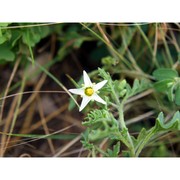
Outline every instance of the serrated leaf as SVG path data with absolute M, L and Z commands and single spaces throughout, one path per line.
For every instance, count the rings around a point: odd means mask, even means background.
M 143 79 L 140 81 L 136 79 L 135 80 L 133 84 L 132 89 L 129 84 L 126 84 L 127 93 L 126 94 L 127 97 L 130 97 L 134 95 L 143 91 L 151 86 L 150 82 L 149 82 L 144 79 Z
M 113 150 L 108 149 L 107 151 L 109 155 L 109 157 L 118 157 L 118 155 L 120 151 L 120 142 L 117 143 L 117 144 L 113 146 Z
M 167 122 L 165 122 L 164 116 L 162 112 L 160 113 L 159 114 L 156 120 L 155 126 L 153 127 L 148 131 L 146 131 L 142 129 L 137 139 L 137 140 L 133 138 L 134 144 L 135 144 L 136 156 L 138 156 L 141 152 L 142 150 L 153 137 L 157 137 L 157 134 L 167 132 L 169 131 L 180 130 L 180 113 L 178 110 L 174 115 L 172 119 Z
M 120 149 L 120 142 L 117 143 L 117 144 L 113 146 L 113 154 L 117 156 L 118 156 Z
M 177 71 L 169 68 L 160 68 L 156 70 L 153 72 L 153 76 L 157 79 L 156 80 L 160 81 L 158 80 L 172 79 L 176 77 L 178 77 L 178 75 Z
M 84 121 L 82 124 L 86 126 L 89 126 L 89 131 L 88 138 L 92 141 L 99 139 L 105 138 L 108 137 L 112 139 L 116 139 L 119 140 L 119 128 L 118 123 L 114 118 L 112 114 L 106 110 L 102 109 L 103 110 L 97 110 L 97 109 L 93 111 L 89 112 L 86 118 L 87 121 Z
M 163 131 L 178 130 L 180 130 L 180 112 L 178 111 L 174 114 L 173 118 L 166 123 L 164 117 L 163 113 L 162 112 L 159 114 L 157 119 L 156 120 L 155 128 L 156 132 Z
M 180 83 L 175 92 L 175 101 L 176 105 L 180 106 Z

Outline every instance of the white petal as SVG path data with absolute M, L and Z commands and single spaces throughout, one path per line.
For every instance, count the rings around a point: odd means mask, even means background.
M 95 94 L 94 94 L 92 98 L 96 101 L 103 104 L 107 104 L 106 103 L 99 95 Z
M 79 111 L 82 111 L 87 104 L 89 103 L 90 99 L 91 98 L 89 98 L 85 96 L 84 96 L 81 103 Z
M 92 85 L 92 83 L 87 73 L 85 72 L 87 71 L 83 71 L 83 75 L 84 83 L 85 87 L 91 87 Z
M 97 83 L 96 86 L 95 84 L 93 88 L 96 92 L 97 91 L 103 87 L 107 82 L 107 80 L 102 80 L 104 81 Z
M 84 95 L 84 90 L 81 88 L 77 89 L 69 89 L 70 92 L 74 94 L 80 95 Z

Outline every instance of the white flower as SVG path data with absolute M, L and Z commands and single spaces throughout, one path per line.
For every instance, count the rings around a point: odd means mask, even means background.
M 91 82 L 91 81 L 87 73 L 85 72 L 87 71 L 83 71 L 83 75 L 84 85 L 82 88 L 76 89 L 69 89 L 70 92 L 78 95 L 81 95 L 82 99 L 83 98 L 81 103 L 79 111 L 82 111 L 88 103 L 92 100 L 94 100 L 100 103 L 105 104 L 107 103 L 98 95 L 98 90 L 102 88 L 107 82 L 107 80 L 103 80 L 103 81 L 96 84 Z

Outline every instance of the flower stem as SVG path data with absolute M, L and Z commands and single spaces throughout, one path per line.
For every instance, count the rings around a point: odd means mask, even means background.
M 129 148 L 131 152 L 131 156 L 135 157 L 133 156 L 135 156 L 135 150 L 133 142 L 128 130 L 128 128 L 126 126 L 124 119 L 124 111 L 123 113 L 124 102 L 125 100 L 120 102 L 120 101 L 116 93 L 112 84 L 112 80 L 110 83 L 109 81 L 109 85 L 111 89 L 112 95 L 113 98 L 117 106 L 117 108 L 119 116 L 119 125 L 122 131 L 125 130 L 126 134 L 125 135 L 127 138 L 127 142 L 125 143 L 126 145 L 129 144 L 128 148 Z M 126 140 L 126 138 L 123 139 Z

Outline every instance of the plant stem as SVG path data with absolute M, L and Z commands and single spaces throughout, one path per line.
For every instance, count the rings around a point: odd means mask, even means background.
M 135 155 L 135 150 L 133 142 L 128 130 L 128 128 L 126 126 L 124 119 L 123 107 L 123 103 L 122 101 L 118 109 L 119 115 L 119 121 L 121 128 L 121 129 L 126 131 L 127 138 L 129 142 L 129 146 L 130 144 L 129 148 L 131 152 L 131 156 L 134 157 Z
M 121 103 L 118 109 L 119 113 L 119 121 L 122 129 L 126 128 L 127 129 L 124 119 L 123 107 L 123 103 L 122 105 Z
M 125 130 L 126 132 L 126 134 L 128 142 L 127 141 L 125 142 L 124 140 L 124 142 L 126 145 L 129 144 L 128 148 L 129 148 L 131 152 L 131 156 L 133 156 L 134 158 L 135 154 L 135 150 L 133 142 L 130 135 L 127 127 L 126 126 L 124 119 L 124 111 L 123 113 L 124 102 L 125 100 L 120 102 L 120 101 L 116 93 L 112 84 L 112 82 L 109 82 L 109 85 L 111 89 L 112 93 L 112 95 L 117 106 L 116 108 L 117 108 L 119 115 L 119 125 L 121 129 L 121 130 Z M 126 138 L 122 138 L 125 140 L 126 140 Z

